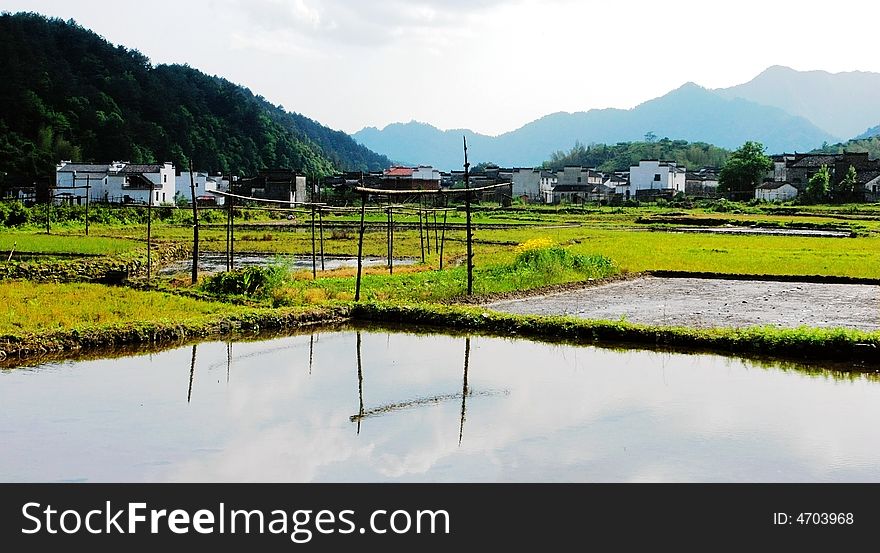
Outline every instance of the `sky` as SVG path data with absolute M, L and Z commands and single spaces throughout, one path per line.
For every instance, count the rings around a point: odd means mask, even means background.
M 368 125 L 380 128 L 394 122 L 423 121 L 442 129 L 466 128 L 496 136 L 550 113 L 611 107 L 628 109 L 691 81 L 709 88 L 726 87 L 748 81 L 770 65 L 785 65 L 799 70 L 880 71 L 876 40 L 880 3 L 839 0 L 829 9 L 827 2 L 746 0 L 715 2 L 683 0 L 656 1 L 498 0 L 111 0 L 0 0 L 0 11 L 31 11 L 76 21 L 114 43 L 141 51 L 155 63 L 182 63 L 243 85 L 275 104 L 303 114 L 333 128 L 353 133 Z

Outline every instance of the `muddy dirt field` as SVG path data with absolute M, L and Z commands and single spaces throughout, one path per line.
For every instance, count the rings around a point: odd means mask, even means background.
M 494 302 L 484 306 L 494 310 L 516 314 L 564 315 L 582 318 L 616 320 L 623 318 L 629 322 L 656 325 L 703 327 L 739 327 L 771 325 L 787 327 L 809 326 L 818 327 L 845 327 L 872 331 L 880 329 L 880 286 L 857 284 L 832 284 L 687 278 L 661 278 L 649 276 L 547 295 Z

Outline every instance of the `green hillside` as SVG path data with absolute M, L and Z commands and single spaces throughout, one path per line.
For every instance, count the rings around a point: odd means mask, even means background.
M 74 22 L 48 18 L 35 14 L 0 14 L 0 173 L 28 178 L 51 174 L 60 159 L 91 161 L 127 160 L 136 163 L 172 161 L 179 167 L 186 167 L 191 156 L 195 169 L 247 175 L 265 167 L 285 167 L 309 173 L 326 173 L 335 170 L 374 170 L 389 166 L 389 159 L 356 143 L 345 133 L 327 128 L 300 114 L 286 112 L 248 90 L 221 78 L 209 76 L 185 65 L 154 65 L 140 52 L 112 44 Z

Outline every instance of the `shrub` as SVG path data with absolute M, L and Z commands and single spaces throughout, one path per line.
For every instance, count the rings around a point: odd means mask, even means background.
M 534 248 L 521 251 L 513 262 L 512 267 L 516 272 L 531 271 L 550 274 L 562 272 L 566 270 L 572 270 L 590 277 L 605 277 L 615 272 L 614 263 L 607 257 L 600 255 L 591 255 L 575 254 L 560 246 L 551 246 L 540 248 Z
M 288 267 L 279 261 L 265 267 L 257 266 L 251 266 L 231 271 L 219 273 L 208 278 L 202 286 L 204 290 L 210 293 L 221 295 L 241 295 L 259 298 L 267 298 L 272 296 L 273 292 L 284 286 L 289 281 L 290 275 Z

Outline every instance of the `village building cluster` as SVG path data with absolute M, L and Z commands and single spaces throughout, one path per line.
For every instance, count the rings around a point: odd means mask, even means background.
M 178 171 L 171 162 L 156 164 L 136 164 L 120 161 L 104 163 L 77 163 L 62 160 L 56 167 L 54 186 L 50 186 L 54 203 L 83 204 L 87 194 L 90 202 L 165 205 L 188 203 L 192 197 L 191 182 L 195 185 L 196 201 L 201 204 L 222 205 L 225 197 L 211 192 L 226 192 L 248 197 L 294 202 L 319 201 L 327 191 L 345 194 L 357 186 L 393 190 L 436 190 L 465 187 L 465 173 L 461 170 L 445 172 L 430 166 L 405 167 L 397 166 L 380 171 L 340 173 L 314 181 L 295 171 L 287 169 L 264 169 L 249 178 L 197 172 Z M 540 168 L 504 168 L 489 164 L 476 166 L 469 173 L 469 184 L 472 189 L 501 184 L 506 185 L 478 193 L 478 200 L 509 204 L 515 201 L 539 204 L 580 204 L 588 202 L 619 203 L 630 200 L 651 201 L 684 195 L 694 198 L 718 198 L 719 172 L 714 166 L 690 170 L 672 161 L 642 160 L 625 171 L 607 172 L 588 167 L 568 166 L 555 170 Z M 824 166 L 829 170 L 832 186 L 841 182 L 852 166 L 858 175 L 855 198 L 864 201 L 880 201 L 880 160 L 872 160 L 866 152 L 837 154 L 784 154 L 771 156 L 773 167 L 751 194 L 733 200 L 787 201 L 804 194 L 811 177 Z M 34 199 L 39 194 L 32 189 L 19 192 L 21 199 Z

